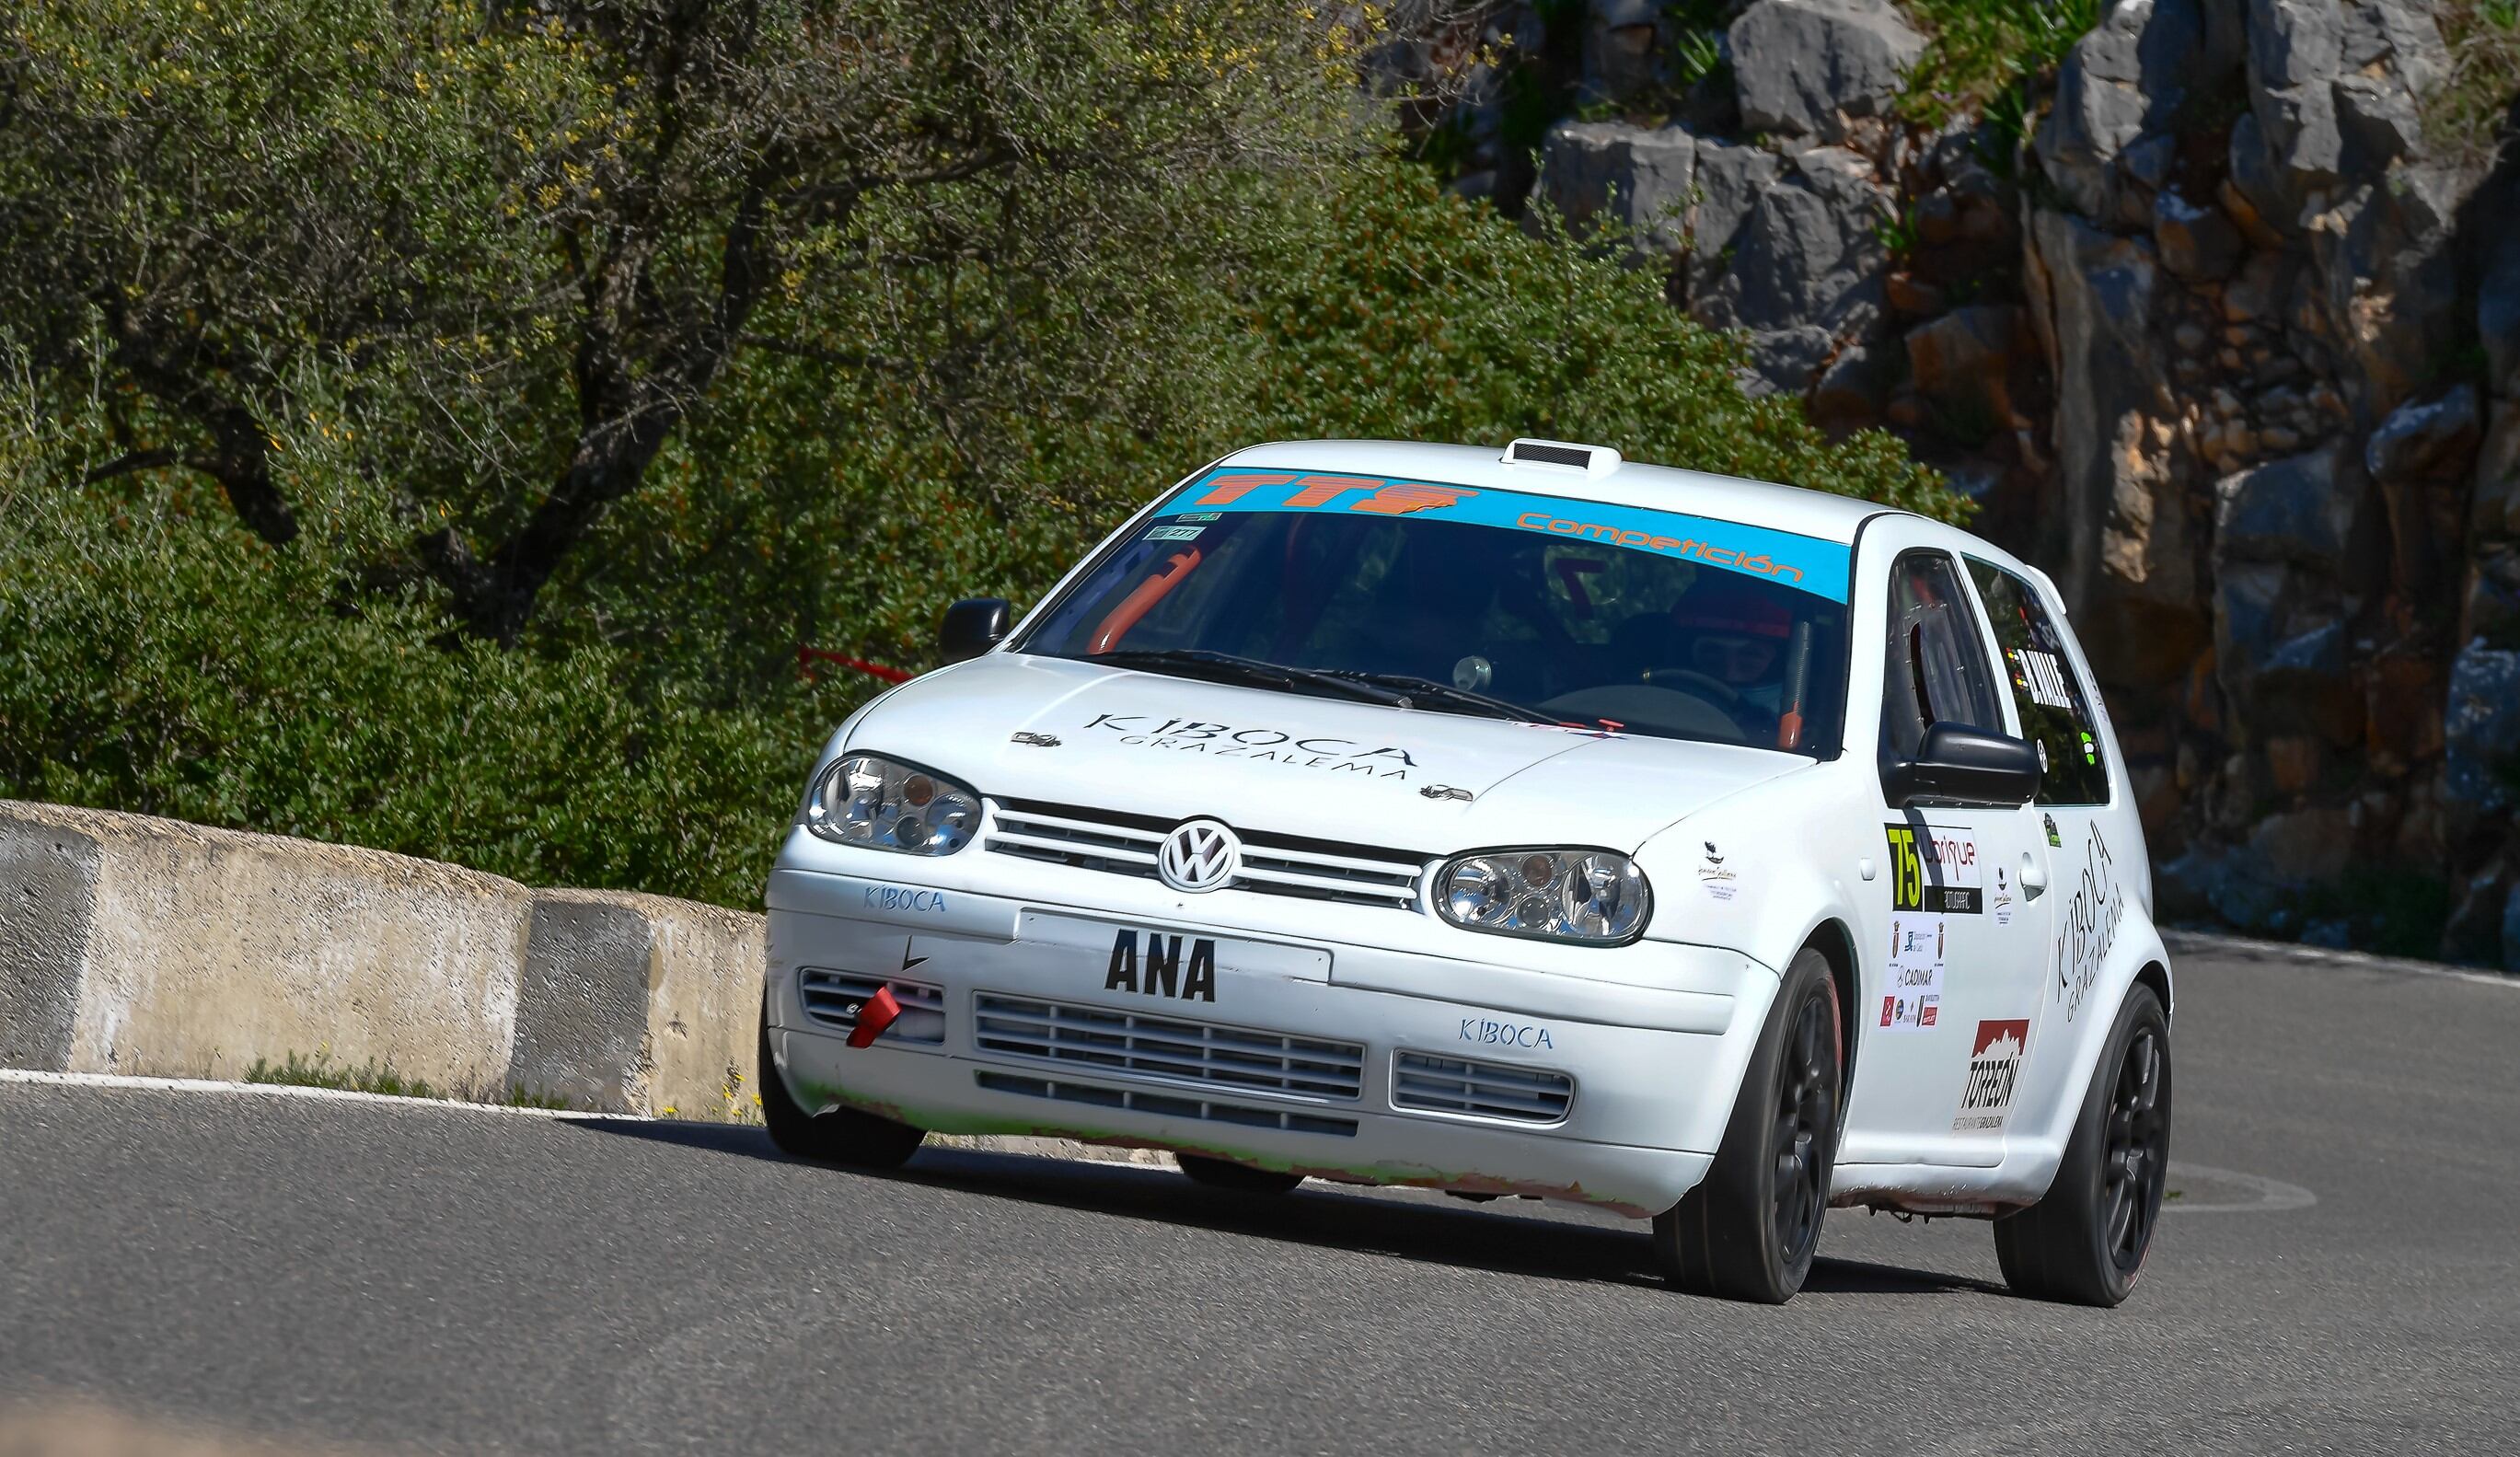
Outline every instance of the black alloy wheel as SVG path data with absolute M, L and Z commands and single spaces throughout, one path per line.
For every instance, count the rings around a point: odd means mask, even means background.
M 1837 1040 L 1833 1000 L 1815 997 L 1803 1000 L 1786 1042 L 1786 1065 L 1778 1083 L 1778 1105 L 1774 1141 L 1776 1157 L 1775 1237 L 1788 1263 L 1807 1265 L 1816 1247 L 1824 1213 L 1836 1105 Z
M 1753 1302 L 1782 1303 L 1801 1288 L 1815 1256 L 1826 1210 L 1838 1134 L 1843 1073 L 1843 1030 L 1838 998 L 1826 960 L 1808 947 L 1789 966 L 1739 1093 L 1720 1150 L 1701 1184 L 1653 1220 L 1651 1247 L 1666 1278 L 1684 1291 Z
M 2112 1307 L 2125 1299 L 2139 1276 L 2157 1228 L 2166 1182 L 2173 1084 L 2167 1017 L 2155 992 L 2139 984 L 2130 990 L 2102 1052 L 2054 1181 L 2041 1203 L 1994 1223 L 1999 1259 L 2009 1285 L 2021 1295 L 2073 1303 Z
M 2108 1115 L 2101 1225 L 2105 1249 L 2113 1266 L 2131 1281 L 2147 1252 L 2164 1191 L 2167 1139 L 2167 1110 L 2162 1098 L 2166 1077 L 2166 1037 L 2157 1029 L 2143 1026 L 2130 1044 L 2121 1065 Z

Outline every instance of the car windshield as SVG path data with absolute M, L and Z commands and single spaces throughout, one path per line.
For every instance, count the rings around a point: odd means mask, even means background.
M 1667 511 L 1369 476 L 1224 469 L 1195 479 L 1105 552 L 1052 604 L 1017 651 L 1437 710 L 1779 750 L 1824 758 L 1838 750 L 1845 689 L 1847 548 L 1841 543 Z

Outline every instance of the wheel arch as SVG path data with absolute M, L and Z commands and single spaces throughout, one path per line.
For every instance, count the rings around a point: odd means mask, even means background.
M 2165 1021 L 2171 1020 L 2174 1010 L 2173 983 L 2166 960 L 2156 957 L 2149 960 L 2138 971 L 2133 979 L 2134 984 L 2148 986 L 2159 999 L 2164 1011 Z
M 1843 1094 L 1852 1087 L 1859 1042 L 1856 1031 L 1859 1019 L 1856 1010 L 1861 1002 L 1861 974 L 1852 933 L 1842 920 L 1832 916 L 1819 923 L 1804 938 L 1801 949 L 1817 950 L 1827 964 L 1839 1004 L 1841 1070 L 1840 1120 L 1842 1124 L 1847 1100 Z

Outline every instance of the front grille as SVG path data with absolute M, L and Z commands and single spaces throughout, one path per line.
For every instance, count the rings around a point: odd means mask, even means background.
M 1328 1117 L 1293 1109 L 1259 1108 L 1143 1090 L 1117 1089 L 977 1070 L 974 1082 L 983 1089 L 1054 1101 L 1277 1130 L 1345 1137 L 1355 1137 L 1359 1125 L 1354 1118 Z
M 1243 848 L 1232 888 L 1253 892 L 1390 907 L 1414 906 L 1424 856 L 1408 850 L 1348 845 L 1306 838 L 1237 830 Z M 1005 800 L 998 803 L 984 842 L 990 851 L 1101 872 L 1155 878 L 1158 847 L 1174 824 L 1159 818 L 1056 804 Z
M 815 1022 L 845 1031 L 852 1026 L 845 1009 L 864 1003 L 878 987 L 888 984 L 904 1015 L 883 1032 L 882 1039 L 924 1044 L 941 1044 L 944 1036 L 944 996 L 941 987 L 932 984 L 806 967 L 799 972 L 799 993 L 806 1015 Z
M 1565 1119 L 1573 1097 L 1573 1081 L 1563 1073 L 1404 1051 L 1395 1054 L 1392 1101 L 1396 1108 L 1468 1115 L 1536 1123 L 1553 1123 Z
M 1106 1074 L 1232 1086 L 1236 1088 L 1310 1097 L 1356 1100 L 1361 1094 L 1363 1045 L 1306 1038 L 1181 1020 L 981 992 L 974 1001 L 974 1041 L 983 1052 L 1073 1065 Z

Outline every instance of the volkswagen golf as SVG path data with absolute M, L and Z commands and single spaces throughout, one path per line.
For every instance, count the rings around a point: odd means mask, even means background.
M 2009 1283 L 2037 1297 L 2114 1305 L 2140 1272 L 2161 1205 L 2171 1108 L 2171 978 L 2124 763 L 2057 590 L 2042 572 L 1956 527 L 1856 499 L 1629 462 L 1603 445 L 1520 439 L 1506 448 L 1333 441 L 1261 445 L 1203 468 L 1146 505 L 1020 618 L 995 598 L 958 602 L 941 624 L 947 666 L 885 692 L 838 728 L 818 759 L 771 877 L 761 1084 L 771 1135 L 790 1154 L 853 1165 L 897 1165 L 932 1131 L 1038 1134 L 1170 1150 L 1189 1178 L 1258 1196 L 1316 1180 L 1577 1201 L 1649 1221 L 1656 1260 L 1681 1289 L 1773 1303 L 1800 1288 L 1833 1206 L 1988 1218 Z

